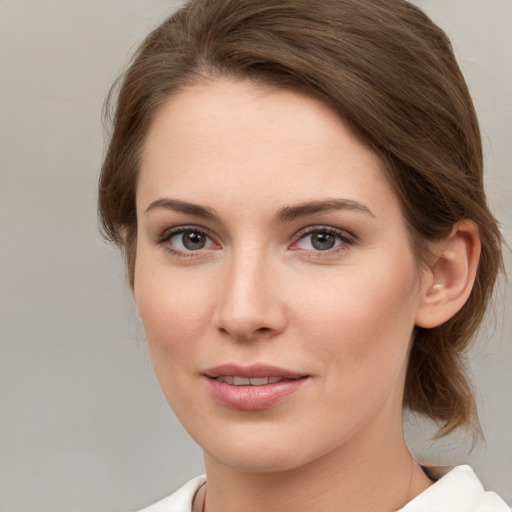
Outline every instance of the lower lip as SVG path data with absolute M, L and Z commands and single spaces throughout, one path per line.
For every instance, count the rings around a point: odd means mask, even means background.
M 290 380 L 285 380 L 275 383 L 258 386 L 245 385 L 241 386 L 230 385 L 216 379 L 205 377 L 209 389 L 215 399 L 223 405 L 229 408 L 246 411 L 254 411 L 267 409 L 275 406 L 297 391 L 306 381 L 308 377 Z

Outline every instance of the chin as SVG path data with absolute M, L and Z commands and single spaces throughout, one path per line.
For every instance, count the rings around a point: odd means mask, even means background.
M 233 445 L 226 450 L 219 449 L 210 451 L 205 451 L 205 458 L 211 457 L 219 464 L 241 472 L 252 473 L 281 473 L 291 471 L 299 467 L 304 465 L 306 461 L 300 460 L 297 456 L 297 450 L 289 450 L 277 449 L 273 446 L 266 444 L 265 447 L 258 446 L 239 448 Z
M 338 431 L 339 436 L 319 436 L 311 435 L 311 428 L 305 426 L 294 429 L 292 425 L 251 425 L 240 423 L 239 428 L 225 429 L 221 431 L 211 431 L 206 435 L 191 431 L 192 435 L 205 452 L 205 460 L 212 459 L 216 463 L 238 471 L 250 473 L 283 473 L 293 471 L 312 463 L 324 457 L 344 444 L 343 433 Z M 328 437 L 331 437 L 330 442 L 326 442 Z

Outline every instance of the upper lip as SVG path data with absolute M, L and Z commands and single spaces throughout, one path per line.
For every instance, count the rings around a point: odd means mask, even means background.
M 279 377 L 283 379 L 296 379 L 306 377 L 306 374 L 301 373 L 290 370 L 277 367 L 272 365 L 262 364 L 255 364 L 244 366 L 229 363 L 205 369 L 202 373 L 209 378 L 215 378 L 229 376 L 235 376 L 248 378 Z

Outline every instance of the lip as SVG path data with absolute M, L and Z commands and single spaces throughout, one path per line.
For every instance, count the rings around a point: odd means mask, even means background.
M 202 373 L 206 376 L 213 379 L 223 376 L 238 376 L 247 378 L 278 377 L 285 379 L 298 379 L 306 376 L 306 375 L 286 369 L 280 368 L 272 365 L 262 364 L 255 364 L 244 366 L 233 364 L 225 364 L 207 369 Z
M 303 386 L 310 376 L 286 369 L 264 364 L 257 364 L 246 366 L 231 364 L 226 364 L 206 369 L 202 374 L 208 388 L 214 399 L 224 406 L 233 409 L 244 411 L 257 411 L 271 408 L 279 404 L 296 392 Z M 279 377 L 282 381 L 260 385 L 247 385 L 235 386 L 217 379 L 221 377 L 236 377 L 234 376 L 248 378 Z

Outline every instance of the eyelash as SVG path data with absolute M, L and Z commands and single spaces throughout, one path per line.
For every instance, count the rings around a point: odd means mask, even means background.
M 167 230 L 158 237 L 157 243 L 165 248 L 165 250 L 174 255 L 181 257 L 199 257 L 204 249 L 184 251 L 175 248 L 171 245 L 167 243 L 175 236 L 187 233 L 194 233 L 199 234 L 207 238 L 208 240 L 213 241 L 213 238 L 207 230 L 194 226 L 183 226 Z
M 347 251 L 350 246 L 355 244 L 356 238 L 352 235 L 342 230 L 328 226 L 323 226 L 310 226 L 302 230 L 297 234 L 296 239 L 291 246 L 293 250 L 306 252 L 318 258 L 329 256 L 337 255 L 346 251 Z M 336 241 L 340 243 L 332 248 L 324 250 L 311 250 L 292 247 L 313 234 L 326 234 L 333 235 L 336 239 Z
M 294 241 L 290 246 L 291 250 L 307 253 L 319 258 L 329 255 L 336 255 L 345 251 L 356 242 L 356 238 L 352 235 L 342 230 L 327 226 L 310 226 L 302 230 L 294 237 Z M 206 237 L 210 242 L 215 243 L 213 236 L 205 229 L 194 226 L 182 226 L 177 228 L 173 228 L 162 233 L 157 240 L 157 244 L 163 246 L 165 250 L 174 255 L 181 257 L 200 257 L 205 249 L 183 251 L 178 249 L 167 243 L 174 237 L 181 234 L 190 233 L 195 233 Z M 333 235 L 336 239 L 340 243 L 332 248 L 324 250 L 311 250 L 298 248 L 294 248 L 299 242 L 315 234 L 326 234 Z

